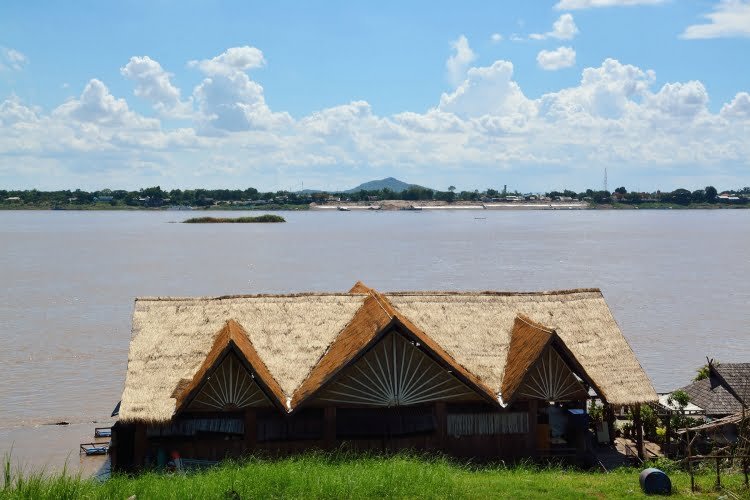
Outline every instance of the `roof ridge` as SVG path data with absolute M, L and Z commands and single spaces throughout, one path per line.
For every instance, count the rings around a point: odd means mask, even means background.
M 298 292 L 300 293 L 280 294 L 274 294 L 270 293 L 264 294 L 245 294 L 231 295 L 209 296 L 138 296 L 134 298 L 135 302 L 142 301 L 166 302 L 175 301 L 194 301 L 219 300 L 250 298 L 286 298 L 309 297 L 339 297 L 350 296 L 352 297 L 366 295 L 365 293 L 357 292 Z

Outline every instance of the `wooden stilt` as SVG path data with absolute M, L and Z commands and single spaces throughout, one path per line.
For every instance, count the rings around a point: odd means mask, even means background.
M 641 418 L 641 412 L 640 405 L 636 405 L 632 407 L 633 417 L 633 423 L 635 430 L 636 446 L 638 458 L 641 460 L 644 460 L 643 437 L 643 430 Z
M 716 457 L 716 489 L 719 490 L 721 489 L 720 468 L 720 457 Z
M 324 447 L 327 449 L 333 449 L 336 445 L 336 407 L 326 407 L 324 410 Z
M 245 453 L 251 453 L 255 450 L 257 441 L 257 424 L 256 411 L 252 408 L 247 408 L 245 412 L 244 427 L 244 447 Z
M 443 401 L 437 401 L 435 404 L 435 412 L 437 423 L 437 447 L 441 452 L 445 452 L 447 437 L 447 414 L 446 403 Z
M 536 457 L 538 450 L 537 444 L 538 436 L 537 438 L 538 400 L 528 400 L 528 424 L 527 444 L 528 454 L 532 457 Z

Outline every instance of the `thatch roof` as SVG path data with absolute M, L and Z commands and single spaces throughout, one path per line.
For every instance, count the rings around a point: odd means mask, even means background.
M 623 405 L 658 401 L 657 396 L 649 380 L 615 321 L 599 289 L 582 289 L 577 290 L 529 293 L 504 293 L 492 292 L 470 293 L 438 292 L 407 292 L 384 294 L 394 307 L 410 319 L 428 335 L 437 342 L 462 365 L 468 368 L 490 387 L 501 388 L 507 359 L 511 333 L 516 316 L 522 314 L 534 322 L 552 328 L 604 397 L 609 403 Z
M 453 293 L 417 292 L 380 294 L 359 283 L 351 292 L 343 294 L 311 294 L 184 298 L 142 298 L 136 299 L 127 373 L 120 414 L 122 421 L 167 422 L 174 416 L 179 398 L 184 398 L 210 366 L 217 353 L 225 349 L 230 341 L 258 358 L 249 362 L 272 400 L 277 400 L 289 412 L 331 380 L 345 365 L 368 348 L 378 333 L 395 324 L 404 329 L 466 384 L 496 400 L 500 395 L 514 320 L 519 313 L 553 330 L 609 403 L 628 404 L 656 401 L 657 397 L 649 381 L 629 347 L 598 290 L 528 293 Z M 248 340 L 247 346 L 236 336 L 242 333 Z

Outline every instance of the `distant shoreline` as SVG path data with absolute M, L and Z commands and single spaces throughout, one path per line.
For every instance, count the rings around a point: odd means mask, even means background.
M 401 200 L 384 200 L 370 203 L 359 203 L 349 202 L 320 204 L 244 206 L 220 206 L 187 208 L 128 206 L 112 206 L 108 204 L 54 206 L 16 205 L 0 204 L 0 211 L 132 211 L 207 213 L 218 211 L 254 212 L 263 211 L 335 211 L 340 208 L 346 211 L 404 211 L 487 210 L 670 210 L 703 210 L 750 209 L 750 204 L 726 204 L 720 203 L 710 204 L 706 203 L 683 205 L 673 203 L 651 202 L 635 205 L 621 203 L 605 204 L 594 204 L 586 202 L 539 202 L 527 201 L 521 202 L 487 203 L 457 202 L 452 203 L 431 201 L 427 202 L 413 202 Z

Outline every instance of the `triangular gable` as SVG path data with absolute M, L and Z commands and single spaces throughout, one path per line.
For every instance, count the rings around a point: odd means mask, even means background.
M 205 409 L 232 409 L 236 407 L 273 405 L 285 409 L 285 397 L 280 387 L 256 352 L 245 331 L 236 321 L 230 319 L 218 334 L 210 351 L 192 379 L 182 379 L 172 395 L 176 400 L 176 412 Z
M 308 400 L 324 386 L 332 381 L 339 373 L 356 359 L 362 356 L 388 333 L 395 327 L 408 339 L 418 343 L 423 351 L 441 366 L 450 371 L 463 383 L 482 396 L 485 400 L 496 403 L 495 394 L 473 375 L 460 365 L 436 343 L 410 321 L 394 309 L 384 296 L 358 282 L 352 290 L 370 294 L 352 320 L 332 344 L 305 381 L 295 392 L 291 405 L 294 410 Z
M 375 296 L 369 295 L 365 300 L 350 322 L 341 332 L 311 371 L 307 378 L 295 392 L 291 402 L 291 407 L 295 408 L 309 397 L 367 347 L 372 344 L 385 327 L 391 323 L 391 318 L 379 303 Z
M 563 356 L 572 360 L 572 356 L 554 330 L 534 322 L 525 316 L 520 314 L 515 317 L 506 365 L 502 383 L 501 394 L 504 402 L 508 403 L 519 397 L 551 401 L 584 400 L 589 394 Z
M 409 406 L 438 401 L 483 401 L 482 397 L 420 349 L 418 343 L 408 339 L 394 327 L 363 355 L 339 373 L 333 381 L 313 396 L 314 401 L 339 405 L 388 407 Z

